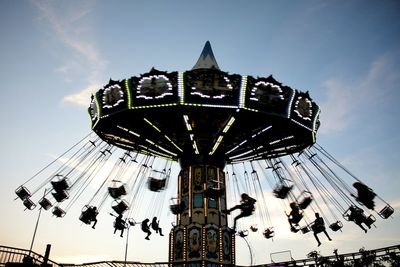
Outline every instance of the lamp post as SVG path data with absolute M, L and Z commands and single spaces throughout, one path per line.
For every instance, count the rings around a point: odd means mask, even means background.
M 42 209 L 43 207 L 41 206 L 39 210 L 39 212 L 36 223 L 32 239 L 29 251 L 28 257 L 30 257 L 34 243 L 34 242 L 36 235 L 37 230 L 40 218 Z M 47 189 L 45 189 L 44 194 L 45 197 L 46 193 Z
M 129 218 L 127 219 L 128 223 L 126 223 L 127 231 L 126 244 L 125 248 L 125 252 L 124 267 L 126 266 L 127 260 L 128 249 L 129 239 L 129 231 L 131 226 L 135 226 L 136 223 L 135 222 L 132 218 Z

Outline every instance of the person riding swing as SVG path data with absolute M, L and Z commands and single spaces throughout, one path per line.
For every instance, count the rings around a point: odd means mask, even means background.
M 350 213 L 346 216 L 348 221 L 352 221 L 356 224 L 366 233 L 367 233 L 367 229 L 361 224 L 365 223 L 370 230 L 371 226 L 366 223 L 367 222 L 367 218 L 364 212 L 361 208 L 355 206 L 351 206 L 349 209 Z
M 87 209 L 87 215 L 89 219 L 89 223 L 94 222 L 94 224 L 92 226 L 93 229 L 95 229 L 95 227 L 98 221 L 96 217 L 97 217 L 98 212 L 97 207 L 93 206 L 92 206 Z
M 240 209 L 241 211 L 241 213 L 234 218 L 234 223 L 233 230 L 236 230 L 236 226 L 237 220 L 241 218 L 251 216 L 255 209 L 255 204 L 256 200 L 252 198 L 245 193 L 244 193 L 242 194 L 241 195 L 241 200 L 239 205 L 236 205 L 225 212 L 228 214 L 230 214 L 233 210 Z
M 149 222 L 150 221 L 148 218 L 146 219 L 143 221 L 142 220 L 141 227 L 142 231 L 148 234 L 147 235 L 145 238 L 146 240 L 150 240 L 149 237 L 151 234 Z
M 375 206 L 374 199 L 376 195 L 376 193 L 370 188 L 364 184 L 360 182 L 355 182 L 354 184 L 353 182 L 353 186 L 357 191 L 357 196 L 351 194 L 355 199 L 361 203 L 369 209 L 373 210 Z
M 156 231 L 155 232 L 160 234 L 160 236 L 165 236 L 162 233 L 162 228 L 159 227 L 159 219 L 157 222 L 157 217 L 153 217 L 151 224 L 152 229 Z
M 327 237 L 330 242 L 332 240 L 326 231 L 325 224 L 323 218 L 319 216 L 319 213 L 315 213 L 315 216 L 316 218 L 314 222 L 311 226 L 312 231 L 313 229 L 315 239 L 317 240 L 319 247 L 321 244 L 321 243 L 317 235 L 319 233 L 324 232 L 324 233 Z
M 119 214 L 116 218 L 114 222 L 114 235 L 118 229 L 119 230 L 121 231 L 120 236 L 121 237 L 123 237 L 123 234 L 126 227 L 125 221 L 122 218 L 122 214 Z
M 302 218 L 303 218 L 303 214 L 301 213 L 299 205 L 295 202 L 291 202 L 290 205 L 291 210 L 288 216 L 288 220 L 291 226 L 295 225 L 297 226 Z

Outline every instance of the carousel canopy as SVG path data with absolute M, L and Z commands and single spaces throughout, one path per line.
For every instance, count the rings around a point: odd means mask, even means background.
M 192 70 L 180 72 L 169 72 L 153 69 L 146 73 L 119 81 L 112 80 L 93 95 L 89 110 L 93 130 L 104 140 L 126 150 L 177 160 L 193 156 L 218 157 L 229 163 L 277 157 L 301 151 L 314 143 L 319 123 L 319 107 L 312 100 L 307 92 L 302 92 L 281 84 L 272 77 L 256 77 L 229 73 L 220 70 L 213 54 L 210 43 L 207 42 L 196 64 Z

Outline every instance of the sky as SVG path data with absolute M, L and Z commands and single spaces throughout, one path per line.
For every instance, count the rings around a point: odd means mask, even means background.
M 14 190 L 40 169 L 91 131 L 87 108 L 90 102 L 90 94 L 108 83 L 109 79 L 120 80 L 145 73 L 153 67 L 168 71 L 184 71 L 193 68 L 206 41 L 210 41 L 219 66 L 222 70 L 243 75 L 262 76 L 273 75 L 276 80 L 293 88 L 309 92 L 314 101 L 321 107 L 321 126 L 317 135 L 317 142 L 333 155 L 396 209 L 392 218 L 377 221 L 376 226 L 366 235 L 354 225 L 346 225 L 343 232 L 332 234 L 333 242 L 326 242 L 317 248 L 312 236 L 292 235 L 288 229 L 272 241 L 263 239 L 250 240 L 257 263 L 270 262 L 270 253 L 286 250 L 290 250 L 294 259 L 305 258 L 308 252 L 316 250 L 325 255 L 331 255 L 335 247 L 342 253 L 358 251 L 362 247 L 369 249 L 397 245 L 400 239 L 399 219 L 400 197 L 398 192 L 400 171 L 399 105 L 400 63 L 400 2 L 395 0 L 371 1 L 352 0 L 323 1 L 317 0 L 295 1 L 227 1 L 160 1 L 69 1 L 1 0 L 0 5 L 0 79 L 1 119 L 0 188 L 0 244 L 29 249 L 38 211 L 25 211 L 20 201 L 15 201 Z M 52 244 L 51 258 L 56 261 L 78 263 L 99 260 L 120 260 L 124 259 L 125 239 L 112 234 L 112 217 L 105 215 L 95 231 L 79 223 L 80 206 L 59 220 L 48 213 L 42 213 L 34 246 L 36 252 L 44 254 L 46 244 Z M 167 261 L 168 240 L 159 236 L 146 243 L 139 229 L 131 230 L 128 259 L 146 262 Z M 237 240 L 237 264 L 249 264 L 249 253 L 242 240 Z M 169 233 L 171 216 L 162 217 L 162 227 Z M 285 220 L 282 215 L 275 220 Z

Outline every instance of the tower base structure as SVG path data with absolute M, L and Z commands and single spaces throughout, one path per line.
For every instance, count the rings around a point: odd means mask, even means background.
M 225 174 L 223 171 L 224 164 L 217 164 L 217 166 L 207 161 L 194 161 L 193 165 L 185 164 L 181 164 L 182 168 L 178 177 L 178 196 L 175 203 L 171 207 L 172 212 L 176 214 L 176 223 L 170 233 L 169 258 L 170 266 L 189 266 L 202 267 L 231 266 L 235 266 L 235 236 L 233 231 L 227 226 L 226 203 L 226 187 Z
M 185 266 L 202 267 L 231 266 L 235 266 L 235 237 L 231 230 L 227 227 L 220 227 L 214 224 L 201 225 L 196 223 L 194 223 L 187 226 L 175 226 L 170 233 L 170 237 L 169 266 Z

